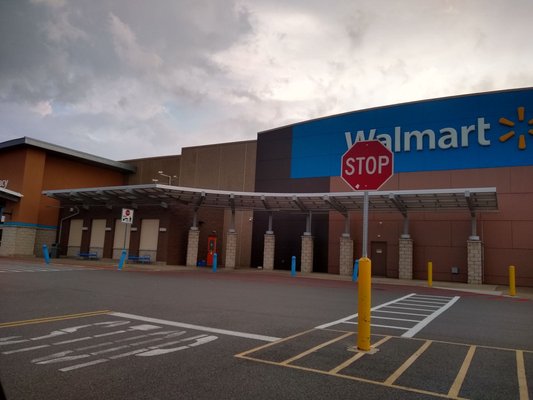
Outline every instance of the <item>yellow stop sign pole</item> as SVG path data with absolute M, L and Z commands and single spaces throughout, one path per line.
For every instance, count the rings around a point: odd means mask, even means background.
M 357 348 L 362 351 L 371 351 L 371 345 L 371 261 L 367 255 L 368 241 L 368 226 L 369 190 L 378 190 L 393 174 L 394 157 L 392 151 L 378 140 L 358 141 L 346 151 L 341 158 L 341 178 L 355 190 L 364 191 L 362 256 L 359 261 L 358 296 L 358 327 Z
M 368 241 L 368 192 L 365 190 L 364 195 L 363 222 L 363 232 L 362 257 L 359 261 L 358 296 L 358 325 L 357 348 L 363 351 L 369 351 L 371 348 L 371 288 L 371 261 L 368 257 L 367 253 Z

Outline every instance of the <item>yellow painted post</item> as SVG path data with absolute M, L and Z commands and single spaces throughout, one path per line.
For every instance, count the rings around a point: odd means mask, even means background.
M 371 259 L 364 257 L 359 260 L 358 296 L 358 330 L 357 347 L 359 350 L 368 351 L 371 349 L 370 327 L 371 319 Z
M 510 267 L 509 265 L 509 294 L 510 296 L 514 296 L 516 295 L 515 276 L 515 266 L 511 265 Z
M 428 286 L 431 287 L 432 287 L 432 283 L 433 279 L 432 278 L 432 274 L 433 268 L 432 261 L 429 261 L 428 264 Z

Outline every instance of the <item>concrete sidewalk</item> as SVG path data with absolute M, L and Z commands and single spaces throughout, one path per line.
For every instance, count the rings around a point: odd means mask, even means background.
M 458 282 L 449 282 L 433 281 L 432 288 L 467 292 L 500 296 L 509 296 L 509 287 L 504 285 L 494 285 L 488 284 L 476 285 Z M 154 263 L 147 264 L 139 263 L 124 263 L 123 270 L 131 271 L 159 271 L 163 272 L 180 271 L 194 271 L 201 272 L 210 271 L 212 267 L 192 267 Z M 105 269 L 118 269 L 118 261 L 110 259 L 89 260 L 63 257 L 50 259 L 50 265 L 71 265 L 83 267 L 95 267 Z M 261 269 L 251 268 L 229 269 L 219 268 L 216 273 L 249 274 L 256 274 L 286 276 L 290 277 L 290 271 L 280 270 L 269 271 Z M 405 280 L 393 278 L 377 277 L 372 277 L 372 282 L 387 285 L 395 285 L 421 287 L 428 288 L 427 280 Z M 352 281 L 351 276 L 345 276 L 323 273 L 304 273 L 298 272 L 296 277 L 341 281 Z M 533 299 L 533 287 L 516 287 L 516 298 Z M 0 257 L 0 264 L 2 259 L 17 260 L 40 264 L 44 264 L 44 259 L 33 257 Z

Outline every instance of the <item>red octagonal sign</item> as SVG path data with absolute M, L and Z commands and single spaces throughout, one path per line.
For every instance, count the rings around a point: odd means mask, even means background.
M 341 168 L 341 177 L 355 190 L 363 191 L 378 190 L 393 174 L 393 153 L 377 139 L 370 141 L 361 141 L 356 143 L 342 155 Z

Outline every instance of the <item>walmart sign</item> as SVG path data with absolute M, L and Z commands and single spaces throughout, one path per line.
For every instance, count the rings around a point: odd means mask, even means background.
M 395 155 L 395 172 L 409 172 L 533 165 L 533 88 L 439 99 L 360 111 L 302 123 L 293 126 L 291 178 L 335 176 L 340 175 L 340 160 L 343 153 L 357 141 L 378 139 L 383 142 Z

